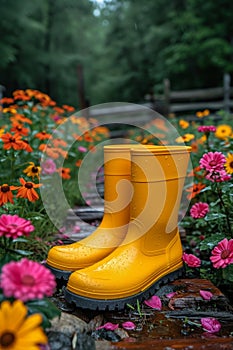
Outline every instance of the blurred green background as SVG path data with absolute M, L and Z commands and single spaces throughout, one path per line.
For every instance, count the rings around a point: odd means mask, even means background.
M 8 96 L 16 89 L 38 89 L 48 94 L 59 103 L 70 104 L 80 109 L 90 105 L 107 102 L 121 101 L 141 103 L 146 95 L 152 93 L 159 94 L 163 92 L 163 79 L 169 78 L 174 89 L 183 89 L 222 86 L 223 73 L 233 73 L 233 0 L 227 0 L 109 0 L 102 1 L 80 0 L 0 0 L 0 84 L 6 88 L 3 95 Z

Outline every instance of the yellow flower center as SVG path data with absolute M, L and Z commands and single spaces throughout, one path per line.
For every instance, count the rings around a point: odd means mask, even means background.
M 8 348 L 13 343 L 15 339 L 15 335 L 12 333 L 7 331 L 3 333 L 0 337 L 0 346 L 3 348 Z
M 33 276 L 29 275 L 24 275 L 22 278 L 21 282 L 23 282 L 21 283 L 27 286 L 33 286 L 35 284 L 35 280 Z

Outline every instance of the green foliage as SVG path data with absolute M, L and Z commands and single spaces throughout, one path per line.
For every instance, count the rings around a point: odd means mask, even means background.
M 233 45 L 233 26 L 231 16 L 233 5 L 232 0 L 216 1 L 187 0 L 187 1 L 150 0 L 146 2 L 131 0 L 116 0 L 106 1 L 104 6 L 88 0 L 37 0 L 33 1 L 25 0 L 23 4 L 18 0 L 0 0 L 1 21 L 0 26 L 1 37 L 0 84 L 6 86 L 8 94 L 17 88 L 37 88 L 47 93 L 59 102 L 67 103 L 83 108 L 86 103 L 94 104 L 112 101 L 142 102 L 146 94 L 154 92 L 157 94 L 162 92 L 164 78 L 170 78 L 174 89 L 202 87 L 221 86 L 224 71 L 233 74 Z M 78 67 L 81 67 L 84 79 L 78 73 Z
M 44 329 L 51 328 L 51 322 L 49 321 L 58 316 L 60 316 L 61 312 L 60 311 L 55 305 L 55 304 L 51 302 L 48 298 L 44 298 L 40 300 L 32 300 L 27 302 L 26 304 L 27 308 L 28 306 L 29 314 L 41 313 L 43 317 L 43 321 L 42 326 Z

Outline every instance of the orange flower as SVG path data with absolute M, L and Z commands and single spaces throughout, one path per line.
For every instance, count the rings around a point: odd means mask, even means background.
M 203 179 L 205 177 L 206 173 L 205 170 L 203 174 L 203 169 L 200 168 L 200 166 L 196 166 L 198 167 L 193 168 L 193 170 L 189 172 L 190 173 L 186 176 L 191 177 L 196 177 L 198 179 Z
M 7 132 L 7 133 L 1 136 L 1 138 L 4 143 L 4 144 L 3 148 L 7 150 L 11 149 L 12 147 L 15 150 L 20 150 L 24 148 L 23 143 L 21 139 L 21 136 L 16 134 L 17 135 L 10 134 L 12 133 Z
M 65 111 L 70 112 L 72 112 L 76 109 L 74 107 L 67 105 L 63 105 L 62 107 Z
M 12 117 L 10 119 L 13 123 L 16 122 L 20 122 L 30 124 L 32 124 L 32 121 L 28 118 L 21 114 L 18 113 L 16 114 Z
M 196 112 L 196 116 L 199 118 L 202 118 L 209 115 L 210 113 L 211 112 L 207 109 L 203 110 L 205 111 L 200 111 Z
M 189 127 L 189 122 L 183 119 L 180 119 L 179 122 L 179 126 L 183 129 L 185 129 Z
M 23 90 L 17 90 L 13 92 L 14 99 L 15 101 L 18 100 L 28 101 L 32 98 L 26 94 Z
M 193 198 L 201 192 L 201 190 L 205 188 L 206 187 L 205 185 L 201 183 L 197 183 L 197 185 L 195 182 L 195 184 L 187 189 L 186 188 L 186 192 L 189 192 L 188 196 L 187 194 L 187 199 L 191 200 Z
M 19 178 L 21 179 L 19 180 L 22 186 L 18 188 L 17 197 L 21 198 L 25 198 L 32 202 L 33 202 L 39 199 L 39 196 L 35 190 L 35 188 L 39 188 L 42 184 L 36 184 L 32 182 L 26 182 L 23 178 Z
M 11 104 L 15 101 L 11 98 L 9 98 L 5 97 L 1 99 L 0 102 L 2 104 Z
M 59 114 L 63 114 L 64 113 L 64 109 L 63 109 L 59 107 L 55 106 L 53 109 Z
M 60 154 L 63 158 L 67 158 L 67 151 L 66 151 L 61 148 L 54 148 L 55 151 L 59 153 L 57 154 Z
M 60 147 L 65 147 L 67 146 L 67 142 L 61 139 L 61 138 L 57 138 L 52 140 L 54 146 L 57 147 L 62 146 Z
M 51 134 L 44 132 L 46 131 L 41 131 L 43 132 L 40 132 L 36 134 L 35 133 L 35 137 L 41 140 L 49 139 L 51 136 Z
M 63 179 L 70 179 L 71 177 L 70 172 L 70 168 L 58 168 L 57 170 L 60 175 Z
M 29 132 L 29 129 L 24 127 L 23 126 L 22 124 L 15 122 L 17 123 L 13 123 L 13 125 L 11 129 L 9 130 L 12 132 L 13 132 L 18 135 L 27 136 Z
M 57 159 L 59 156 L 58 149 L 53 147 L 49 144 L 48 145 L 44 144 L 42 144 L 39 146 L 39 150 L 46 153 L 48 156 L 54 159 Z
M 87 132 L 85 132 L 84 135 L 84 140 L 87 142 L 93 142 L 93 137 Z
M 9 186 L 8 184 L 4 184 L 0 186 L 0 206 L 4 205 L 5 203 L 9 202 L 13 204 L 14 204 L 13 197 L 13 193 L 10 191 L 15 190 L 19 188 L 15 186 Z
M 76 161 L 75 165 L 78 167 L 80 167 L 82 162 L 82 160 L 80 159 Z
M 198 151 L 198 142 L 197 141 L 193 141 L 191 144 L 192 150 L 191 149 L 192 153 L 197 153 Z
M 32 152 L 33 150 L 31 146 L 29 144 L 28 140 L 22 140 L 23 144 L 23 149 L 28 152 Z
M 52 107 L 56 105 L 56 102 L 52 100 L 50 100 L 48 105 Z

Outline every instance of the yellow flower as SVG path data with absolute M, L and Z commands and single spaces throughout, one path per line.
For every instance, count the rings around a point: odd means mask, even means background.
M 231 126 L 230 126 L 226 124 L 223 124 L 219 125 L 216 129 L 215 136 L 220 139 L 225 140 L 229 137 L 230 137 L 232 133 L 232 129 Z
M 233 174 L 233 153 L 228 153 L 227 157 L 226 158 L 225 169 L 226 167 L 226 172 L 230 174 Z
M 41 171 L 41 167 L 39 166 L 35 166 L 34 162 L 29 162 L 30 165 L 23 171 L 27 176 L 34 178 L 36 176 L 38 178 L 39 178 Z
M 203 110 L 205 111 L 200 111 L 196 112 L 196 116 L 199 118 L 202 118 L 209 115 L 210 113 L 211 112 L 207 109 Z
M 207 138 L 205 134 L 203 136 L 198 139 L 198 143 L 200 144 L 204 144 L 206 142 Z
M 0 136 L 2 136 L 3 135 L 5 131 L 4 128 L 0 128 Z
M 38 344 L 47 344 L 47 338 L 40 326 L 42 321 L 42 316 L 39 314 L 34 314 L 27 317 L 28 310 L 21 300 L 15 300 L 12 304 L 8 301 L 3 301 L 1 305 L 0 312 L 0 350 L 19 350 L 23 349 L 32 350 L 39 350 L 40 348 Z
M 178 137 L 175 141 L 178 143 L 188 142 L 194 139 L 196 137 L 192 134 L 186 133 L 188 134 L 184 134 L 183 136 Z
M 185 121 L 187 120 L 181 119 L 180 118 L 179 123 L 180 127 L 183 129 L 185 129 L 189 127 L 189 122 Z

